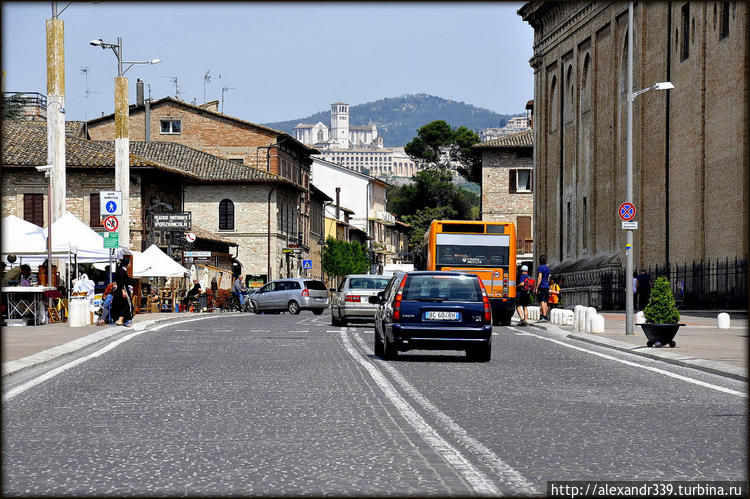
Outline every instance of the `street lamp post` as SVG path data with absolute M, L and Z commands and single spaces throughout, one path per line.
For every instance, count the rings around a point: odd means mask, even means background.
M 633 204 L 633 143 L 633 102 L 636 97 L 650 90 L 666 90 L 673 89 L 674 85 L 670 82 L 660 82 L 633 93 L 633 3 L 631 0 L 628 4 L 627 87 L 627 140 L 626 155 L 626 202 Z M 633 298 L 632 285 L 633 263 L 633 231 L 629 228 L 626 232 L 626 259 L 625 282 L 626 312 L 626 335 L 633 335 Z
M 124 61 L 122 55 L 123 51 L 122 38 L 118 36 L 116 44 L 106 43 L 102 39 L 92 40 L 90 44 L 104 49 L 111 48 L 118 61 L 118 75 L 115 79 L 115 190 L 122 192 L 122 219 L 119 229 L 120 240 L 119 245 L 128 248 L 130 232 L 129 215 L 129 150 L 128 119 L 129 115 L 128 104 L 128 80 L 123 75 L 135 64 L 158 64 L 160 59 L 153 59 L 149 61 Z M 124 64 L 128 66 L 123 69 Z

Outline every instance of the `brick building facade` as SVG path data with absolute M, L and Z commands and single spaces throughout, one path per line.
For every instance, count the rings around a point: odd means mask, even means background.
M 633 92 L 663 81 L 671 81 L 676 88 L 668 91 L 650 91 L 638 97 L 633 104 L 633 191 L 639 228 L 634 235 L 634 264 L 639 267 L 747 255 L 748 150 L 747 146 L 748 72 L 746 48 L 747 4 L 739 2 L 637 2 L 634 8 L 634 37 Z M 534 29 L 534 55 L 530 62 L 534 70 L 535 132 L 535 255 L 546 254 L 551 263 L 584 270 L 588 261 L 624 266 L 625 232 L 621 228 L 616 209 L 626 196 L 626 156 L 627 2 L 527 2 L 518 12 Z
M 166 97 L 149 103 L 147 112 L 146 103 L 139 103 L 129 108 L 129 136 L 131 141 L 146 141 L 146 123 L 149 129 L 148 141 L 176 143 L 287 179 L 299 187 L 298 199 L 289 202 L 283 217 L 285 221 L 291 218 L 290 213 L 294 212 L 296 219 L 286 222 L 285 228 L 293 226 L 295 242 L 301 234 L 302 257 L 308 258 L 310 247 L 309 235 L 310 227 L 310 188 L 311 154 L 319 153 L 316 149 L 306 146 L 286 133 L 220 113 L 209 106 L 196 106 L 170 97 Z M 114 114 L 88 121 L 88 131 L 91 138 L 97 140 L 108 140 L 114 138 Z M 242 202 L 253 203 L 248 200 Z
M 130 145 L 131 188 L 130 193 L 131 249 L 142 251 L 153 242 L 154 233 L 148 221 L 148 210 L 158 202 L 170 206 L 167 212 L 191 211 L 193 228 L 198 237 L 196 250 L 239 245 L 237 256 L 244 274 L 268 274 L 271 280 L 301 267 L 297 261 L 288 262 L 281 251 L 291 238 L 297 238 L 299 216 L 297 209 L 301 187 L 287 179 L 258 169 L 245 166 L 176 143 L 132 141 Z M 26 198 L 40 195 L 40 225 L 46 224 L 46 179 L 33 167 L 46 162 L 46 125 L 36 122 L 4 122 L 2 133 L 2 216 L 12 215 L 30 220 Z M 95 229 L 101 231 L 98 203 L 98 191 L 114 189 L 115 148 L 113 141 L 92 141 L 70 135 L 66 137 L 66 209 Z
M 533 162 L 533 132 L 529 130 L 523 132 L 475 144 L 473 148 L 481 152 L 482 161 L 481 220 L 492 221 L 512 221 L 516 227 L 518 261 L 532 259 L 533 225 L 533 197 L 534 185 Z

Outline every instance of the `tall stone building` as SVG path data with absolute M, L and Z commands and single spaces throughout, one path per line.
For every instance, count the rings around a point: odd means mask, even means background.
M 634 37 L 633 92 L 651 86 L 656 82 L 671 81 L 675 88 L 668 91 L 649 91 L 637 97 L 633 105 L 633 192 L 639 226 L 634 235 L 634 263 L 642 267 L 747 255 L 748 150 L 747 146 L 748 72 L 746 45 L 748 7 L 744 2 L 636 2 L 634 9 Z M 616 209 L 626 198 L 626 109 L 628 4 L 624 2 L 532 2 L 526 3 L 517 13 L 534 28 L 534 55 L 530 62 L 534 72 L 535 129 L 535 258 L 545 253 L 554 267 L 582 272 L 599 265 L 625 266 L 625 236 Z
M 528 130 L 518 133 L 476 144 L 472 147 L 481 153 L 482 164 L 481 219 L 488 221 L 510 221 L 516 224 L 517 254 L 517 261 L 522 262 L 532 258 L 533 241 L 532 232 L 533 198 L 533 130 Z

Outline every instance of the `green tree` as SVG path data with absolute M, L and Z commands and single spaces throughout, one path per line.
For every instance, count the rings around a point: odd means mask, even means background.
M 443 120 L 437 120 L 421 127 L 418 131 L 418 135 L 404 147 L 405 152 L 416 160 L 432 164 L 436 167 L 443 169 L 454 169 L 468 181 L 477 183 L 481 182 L 481 156 L 471 147 L 480 141 L 479 136 L 473 131 L 464 126 L 453 129 Z
M 23 101 L 17 94 L 7 98 L 3 92 L 2 99 L 2 120 L 17 120 L 21 118 L 23 113 Z
M 665 277 L 658 277 L 651 292 L 649 301 L 643 312 L 647 322 L 659 324 L 678 323 L 680 316 L 678 309 L 677 309 L 669 280 Z
M 427 229 L 433 220 L 450 219 L 454 219 L 459 218 L 455 209 L 450 206 L 439 206 L 437 207 L 430 207 L 419 209 L 412 215 L 406 215 L 402 217 L 404 221 L 412 226 L 412 230 L 409 241 L 410 247 L 414 250 L 418 250 L 422 243 Z
M 369 269 L 369 261 L 367 249 L 362 243 L 341 241 L 329 236 L 326 242 L 327 244 L 323 251 L 322 264 L 323 270 L 329 275 L 335 276 L 337 281 L 342 276 L 355 273 L 366 273 Z

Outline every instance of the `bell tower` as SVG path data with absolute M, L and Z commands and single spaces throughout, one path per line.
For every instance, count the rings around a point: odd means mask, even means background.
M 342 102 L 337 102 L 332 104 L 331 105 L 331 138 L 332 142 L 331 147 L 336 148 L 349 148 L 349 105 Z

